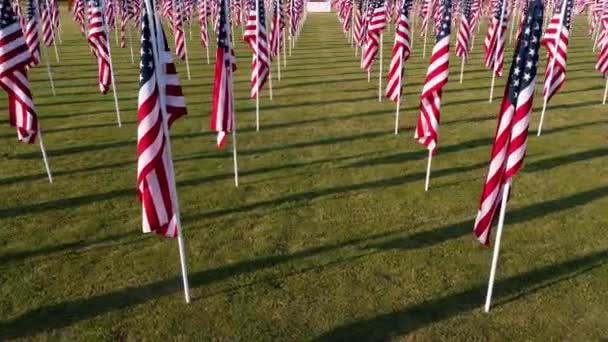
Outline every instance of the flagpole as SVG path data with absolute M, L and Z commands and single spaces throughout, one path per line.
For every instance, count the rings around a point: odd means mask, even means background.
M 128 20 L 127 23 L 127 33 L 129 37 L 130 52 L 132 64 L 134 64 L 134 52 L 133 48 L 132 37 L 129 22 L 128 24 Z
M 51 172 L 48 161 L 46 152 L 44 147 L 41 130 L 39 127 L 38 132 L 38 137 L 40 149 L 43 157 L 43 160 L 47 174 L 49 182 L 49 183 L 53 183 L 52 173 Z
M 555 42 L 553 49 L 553 57 L 550 64 L 549 68 L 550 72 L 548 75 L 547 83 L 549 87 L 551 86 L 555 65 L 557 58 L 558 47 L 560 43 L 563 27 L 563 21 L 565 13 L 566 8 L 567 0 L 562 0 L 561 12 L 560 15 L 558 29 L 556 33 Z M 541 114 L 537 136 L 541 135 L 547 106 L 550 87 L 545 94 L 543 90 L 543 106 Z
M 395 120 L 395 135 L 398 135 L 399 123 L 399 117 L 401 98 L 401 92 L 400 92 L 397 99 L 396 111 Z
M 278 71 L 278 81 L 281 81 L 281 45 L 280 36 L 276 37 L 277 43 L 277 55 L 274 57 L 277 57 L 278 61 L 277 65 Z M 280 35 L 280 17 L 277 22 L 278 27 L 276 27 L 277 33 L 277 35 Z M 275 15 L 279 16 L 279 11 L 278 0 L 277 3 L 277 8 L 276 13 Z
M 259 9 L 259 0 L 255 0 L 256 20 L 256 31 L 255 50 L 256 70 L 255 68 L 256 78 L 256 132 L 259 132 L 260 127 L 259 118 L 259 108 L 260 80 L 259 78 L 260 74 L 259 69 L 260 71 L 259 60 L 259 30 L 260 26 Z M 291 46 L 290 48 L 290 56 L 291 54 Z
M 487 314 L 490 310 L 491 302 L 494 283 L 500 248 L 501 238 L 504 224 L 506 209 L 507 202 L 509 194 L 510 186 L 510 180 L 505 185 L 503 189 L 501 206 L 500 211 L 496 237 L 492 261 L 487 293 L 485 305 L 484 310 Z
M 410 50 L 413 51 L 414 51 L 413 46 L 414 48 L 415 32 L 414 33 L 417 22 L 418 15 L 414 15 L 413 24 L 411 28 L 411 32 L 410 37 L 411 37 L 410 42 Z M 398 26 L 397 24 L 395 27 L 396 32 L 397 32 Z M 413 7 L 412 8 L 413 10 Z
M 159 68 L 155 66 L 154 70 L 159 87 L 159 98 L 161 110 L 163 117 L 162 122 L 162 126 L 167 142 L 166 146 L 169 157 L 168 160 L 169 166 L 172 171 L 170 181 L 174 191 L 175 201 L 175 214 L 178 233 L 178 247 L 180 258 L 180 263 L 183 281 L 184 291 L 184 295 L 186 303 L 190 303 L 190 290 L 188 280 L 188 273 L 184 239 L 182 233 L 182 229 L 180 216 L 179 203 L 175 179 L 174 172 L 175 174 L 170 141 L 170 134 L 167 121 L 168 115 L 166 107 L 165 90 L 165 86 L 164 80 L 160 75 Z M 156 26 L 150 25 L 151 34 L 154 38 L 152 45 L 156 66 L 161 66 L 158 54 L 159 49 L 157 32 L 161 31 L 159 20 L 149 0 L 143 0 L 147 8 L 147 12 L 153 16 Z
M 430 179 L 432 160 L 432 151 L 433 150 L 429 149 L 428 156 L 426 173 L 425 186 L 425 192 L 428 192 L 429 187 L 430 183 Z
M 514 28 L 517 16 L 517 7 L 515 7 L 513 12 L 512 23 L 510 30 L 509 40 L 509 44 L 511 44 L 514 30 Z
M 189 65 L 188 50 L 186 41 L 185 37 L 183 37 L 185 55 L 185 60 L 188 79 L 189 80 L 191 80 L 190 66 Z M 185 35 L 184 30 L 184 23 L 183 19 L 184 11 L 183 2 L 179 0 L 177 0 L 179 4 L 179 9 L 177 9 L 181 12 L 179 14 L 179 18 L 182 30 L 182 34 L 183 36 Z
M 463 82 L 463 75 L 465 63 L 465 58 L 463 54 L 461 61 L 461 62 L 460 76 L 459 81 L 461 85 Z
M 286 70 L 287 61 L 286 56 L 287 58 L 286 49 L 286 29 L 284 28 L 282 33 L 283 43 L 283 49 L 282 47 L 283 55 L 283 66 Z M 279 59 L 280 61 L 280 56 Z
M 383 62 L 383 32 L 381 32 L 380 37 L 380 43 L 379 47 L 380 51 L 380 56 L 378 76 L 378 102 L 381 102 L 382 86 L 382 82 Z
M 56 92 L 50 64 L 46 49 L 48 49 L 42 41 L 42 44 L 39 44 L 43 60 L 44 59 L 49 80 L 49 81 L 53 96 L 56 96 Z M 43 37 L 41 17 L 40 9 L 38 4 L 36 4 L 37 27 L 36 29 L 39 35 L 39 37 Z
M 232 132 L 233 148 L 233 157 L 234 175 L 235 187 L 239 186 L 238 164 L 237 159 L 237 149 L 236 126 L 236 115 L 233 115 L 233 128 Z M 226 68 L 230 74 L 229 78 L 231 81 L 229 85 L 230 92 L 233 93 L 233 86 L 232 82 L 233 78 L 233 72 L 232 57 L 230 57 L 230 65 Z M 228 43 L 229 49 L 228 53 L 232 54 L 232 31 L 233 29 L 231 25 L 230 31 L 228 35 Z M 227 20 L 231 20 L 230 21 L 232 25 L 232 18 L 228 14 L 228 8 L 227 1 L 224 1 L 224 10 L 227 16 Z M 231 100 L 230 108 L 234 111 L 234 96 L 230 96 Z M 229 113 L 230 116 L 234 113 Z
M 606 80 L 606 83 L 604 91 L 603 99 L 602 104 L 604 104 L 605 105 L 607 100 L 608 92 L 608 77 Z
M 489 103 L 492 103 L 493 99 L 494 88 L 497 68 L 497 59 L 499 50 L 500 50 L 498 45 L 501 39 L 502 27 L 504 19 L 505 12 L 507 0 L 503 0 L 502 3 L 499 24 L 497 28 L 497 33 L 495 47 L 494 55 L 494 59 L 492 65 L 492 76 L 491 87 L 490 92 Z
M 122 127 L 121 117 L 119 109 L 117 93 L 115 83 L 115 77 L 112 58 L 111 51 L 111 45 L 109 42 L 109 35 L 105 24 L 105 17 L 102 12 L 102 18 L 104 26 L 104 34 L 106 39 L 108 51 L 108 57 L 110 69 L 111 78 L 115 108 L 117 116 L 118 127 Z M 105 8 L 105 1 L 101 0 L 101 8 Z

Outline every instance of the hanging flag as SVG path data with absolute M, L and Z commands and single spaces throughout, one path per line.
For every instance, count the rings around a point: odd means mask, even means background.
M 166 47 L 164 52 L 160 52 L 159 61 L 167 65 L 168 46 L 161 26 L 161 32 L 156 32 L 156 36 L 151 35 L 151 27 L 157 28 L 153 15 L 149 15 L 144 7 L 142 22 L 140 77 L 140 87 L 138 103 L 138 134 L 137 153 L 138 157 L 137 186 L 138 197 L 142 203 L 142 224 L 144 232 L 151 232 L 168 237 L 176 238 L 178 234 L 177 217 L 177 201 L 171 157 L 168 132 L 171 124 L 178 116 L 162 110 L 161 96 L 165 99 L 170 99 L 169 89 L 170 79 L 177 75 L 169 75 L 162 71 L 157 70 L 154 53 L 153 44 L 157 44 L 158 48 Z M 167 84 L 167 94 L 160 94 L 162 87 L 158 84 Z
M 0 86 L 6 91 L 8 99 L 9 124 L 17 129 L 17 136 L 20 141 L 31 144 L 35 142 L 35 139 L 38 133 L 38 122 L 34 106 L 32 94 L 30 90 L 27 74 L 27 68 L 30 63 L 31 56 L 21 26 L 9 0 L 0 0 L 0 35 L 3 39 L 0 39 Z
M 38 34 L 38 22 L 36 12 L 36 8 L 33 0 L 27 0 L 27 20 L 25 28 L 25 39 L 31 58 L 29 65 L 29 67 L 34 67 L 40 63 L 40 46 Z
M 219 11 L 219 33 L 217 43 L 216 61 L 210 126 L 211 129 L 217 132 L 217 145 L 220 150 L 224 146 L 226 137 L 234 129 L 235 119 L 233 85 L 233 74 L 236 70 L 236 61 L 232 47 L 229 18 L 225 12 L 225 7 L 224 0 L 220 0 Z
M 251 91 L 249 96 L 254 99 L 258 94 L 259 89 L 262 89 L 269 75 L 269 53 L 265 19 L 265 14 L 263 0 L 253 0 L 258 2 L 258 13 L 256 13 L 256 5 L 250 10 L 244 36 L 244 40 L 248 43 L 252 50 L 253 55 L 252 60 Z
M 566 79 L 566 71 L 567 51 L 569 39 L 569 32 L 571 24 L 571 20 L 573 11 L 573 0 L 561 0 L 566 2 L 566 10 L 562 13 L 561 5 L 556 5 L 553 16 L 546 30 L 541 43 L 547 50 L 548 57 L 543 86 L 543 95 L 549 101 L 553 95 L 561 89 Z M 561 32 L 557 33 L 560 28 L 561 22 Z M 554 57 L 554 51 L 556 51 L 556 55 Z
M 498 77 L 502 76 L 503 65 L 504 61 L 504 55 L 506 30 L 508 21 L 508 6 L 504 6 L 504 13 L 503 10 L 503 2 L 509 0 L 496 0 L 494 7 L 494 12 L 486 35 L 484 41 L 484 49 L 486 54 L 484 60 L 486 68 L 491 69 Z
M 419 113 L 416 126 L 415 137 L 419 142 L 424 145 L 430 150 L 432 154 L 436 154 L 438 138 L 438 129 L 440 118 L 440 109 L 442 94 L 442 88 L 448 82 L 449 66 L 449 41 L 451 29 L 451 0 L 442 0 L 441 9 L 442 23 L 436 37 L 436 43 L 433 49 L 421 96 Z
M 100 90 L 103 95 L 109 90 L 112 80 L 111 66 L 106 29 L 104 23 L 99 0 L 90 0 L 88 12 L 89 16 L 88 27 L 88 42 L 93 52 L 97 58 L 98 64 L 98 77 Z
M 366 41 L 367 40 L 364 57 L 361 63 L 361 68 L 367 71 L 371 70 L 371 67 L 378 53 L 380 46 L 380 37 L 386 26 L 386 14 L 384 0 L 370 0 L 372 11 L 371 19 L 368 24 Z
M 474 231 L 477 238 L 482 244 L 489 245 L 491 226 L 495 216 L 500 207 L 503 188 L 519 170 L 523 163 L 526 151 L 529 122 L 533 101 L 537 71 L 539 46 L 543 17 L 543 0 L 533 0 L 529 7 L 529 11 L 525 14 L 526 18 L 522 32 L 519 38 L 499 114 L 495 139 L 492 151 L 489 169 L 481 197 L 479 209 L 474 227 Z
M 412 0 L 404 0 L 401 7 L 399 18 L 396 25 L 395 36 L 395 40 L 388 75 L 388 80 L 386 88 L 386 96 L 393 101 L 397 102 L 401 96 L 402 90 L 402 84 L 404 63 L 409 59 L 410 51 L 409 6 Z
M 472 36 L 472 24 L 471 26 L 472 18 L 471 3 L 476 1 L 474 0 L 462 0 L 463 4 L 461 8 L 462 10 L 460 18 L 460 22 L 456 45 L 455 50 L 456 56 L 462 57 L 466 61 L 468 58 L 470 50 L 470 44 Z

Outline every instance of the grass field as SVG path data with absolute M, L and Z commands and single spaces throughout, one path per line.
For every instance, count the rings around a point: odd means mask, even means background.
M 61 64 L 52 63 L 58 95 L 51 96 L 43 67 L 33 70 L 30 77 L 55 183 L 48 184 L 37 147 L 18 143 L 4 113 L 0 126 L 0 339 L 95 340 L 378 340 L 383 339 L 442 340 L 595 340 L 608 337 L 608 213 L 608 186 L 607 107 L 600 105 L 604 82 L 594 68 L 595 59 L 582 17 L 577 21 L 570 47 L 567 85 L 550 103 L 543 137 L 535 137 L 542 99 L 538 92 L 524 170 L 517 175 L 509 205 L 491 315 L 482 312 L 492 251 L 473 240 L 472 225 L 488 163 L 500 99 L 487 103 L 490 74 L 482 65 L 481 30 L 462 86 L 457 81 L 461 61 L 452 55 L 451 81 L 444 90 L 439 152 L 434 160 L 430 192 L 423 192 L 426 150 L 412 139 L 417 107 L 428 58 L 421 58 L 421 39 L 415 41 L 413 56 L 407 63 L 400 135 L 393 135 L 394 103 L 377 101 L 377 78 L 368 83 L 333 14 L 311 14 L 279 83 L 275 77 L 273 102 L 265 94 L 261 102 L 261 132 L 255 133 L 255 102 L 248 99 L 251 54 L 240 40 L 237 47 L 239 69 L 236 78 L 240 188 L 233 187 L 230 146 L 218 153 L 208 125 L 214 65 L 207 65 L 195 27 L 189 46 L 193 80 L 186 80 L 185 64 L 177 63 L 190 113 L 173 126 L 172 143 L 193 297 L 191 305 L 184 305 L 176 242 L 141 233 L 141 208 L 136 196 L 136 107 L 138 91 L 138 67 L 131 63 L 128 52 L 112 45 L 124 127 L 116 127 L 112 96 L 97 94 L 96 65 L 70 17 L 65 13 L 63 43 L 60 47 Z M 393 30 L 385 36 L 384 65 L 389 64 Z M 505 78 L 497 81 L 496 95 L 503 93 Z

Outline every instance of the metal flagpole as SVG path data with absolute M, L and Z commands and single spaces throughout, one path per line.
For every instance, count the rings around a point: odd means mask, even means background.
M 48 48 L 44 44 L 40 44 L 40 48 L 42 56 L 45 62 L 47 72 L 50 86 L 52 91 L 53 96 L 56 96 L 56 92 L 50 64 L 46 49 Z M 35 4 L 36 8 L 37 24 L 37 30 L 40 37 L 44 36 L 43 35 L 41 24 L 41 15 L 39 5 Z
M 287 52 L 286 45 L 286 28 L 284 28 L 282 33 L 283 41 L 283 49 L 282 47 L 283 53 L 283 66 L 285 70 L 286 68 L 287 62 L 286 56 L 287 58 L 286 50 Z M 280 57 L 279 58 L 280 60 Z
M 558 29 L 556 33 L 555 42 L 553 49 L 553 58 L 548 69 L 552 71 L 548 75 L 547 83 L 550 87 L 552 82 L 553 74 L 557 57 L 558 47 L 561 40 L 561 36 L 563 28 L 563 21 L 565 13 L 566 8 L 567 0 L 562 0 L 561 12 L 560 15 Z M 543 97 L 543 105 L 538 129 L 537 136 L 541 135 L 543 126 L 546 109 L 548 102 L 548 97 L 550 89 L 545 93 Z
M 501 206 L 500 211 L 496 237 L 492 261 L 489 281 L 485 305 L 484 310 L 487 314 L 490 310 L 491 302 L 494 283 L 499 253 L 500 247 L 501 237 L 503 229 L 505 216 L 506 208 L 510 186 L 510 181 L 505 184 L 503 189 Z
M 380 51 L 380 56 L 378 76 L 378 102 L 381 102 L 382 88 L 382 82 L 383 62 L 383 32 L 381 32 L 380 37 L 380 43 L 379 47 Z
M 172 188 L 173 187 L 175 199 L 176 222 L 178 229 L 178 245 L 183 282 L 185 299 L 186 303 L 190 303 L 190 290 L 188 280 L 188 273 L 184 239 L 182 233 L 182 229 L 180 216 L 179 203 L 174 173 L 174 169 L 172 155 L 170 140 L 170 133 L 168 127 L 168 114 L 166 110 L 165 87 L 165 83 L 160 70 L 164 68 L 154 67 L 155 73 L 160 90 L 159 93 L 159 98 L 161 110 L 163 117 L 163 129 L 167 142 L 166 146 L 169 156 L 168 160 L 170 169 L 172 170 L 170 180 Z M 151 35 L 155 38 L 152 46 L 156 65 L 160 66 L 160 59 L 158 55 L 160 48 L 158 45 L 158 37 L 156 32 L 161 32 L 159 19 L 156 14 L 151 4 L 151 0 L 143 0 L 147 9 L 148 14 L 153 16 L 156 26 L 150 24 Z
M 608 78 L 607 78 L 605 87 L 604 92 L 602 104 L 604 104 L 605 105 L 607 100 L 608 92 Z
M 38 132 L 38 136 L 40 149 L 43 157 L 43 160 L 47 174 L 49 182 L 49 183 L 53 183 L 52 174 L 50 169 L 49 164 L 44 146 L 42 136 L 41 130 L 39 127 Z
M 129 24 L 127 20 L 127 33 L 129 37 L 130 52 L 132 64 L 134 64 L 134 53 L 132 40 L 132 36 Z
M 514 30 L 514 28 L 517 16 L 517 7 L 514 7 L 514 9 L 512 19 L 512 24 L 510 30 L 509 40 L 509 44 L 511 44 Z
M 397 101 L 396 109 L 395 124 L 395 135 L 398 135 L 399 121 L 399 116 L 401 100 L 401 92 L 400 90 L 399 95 Z M 401 77 L 403 77 L 402 75 Z
M 115 105 L 115 109 L 117 114 L 117 118 L 118 126 L 122 128 L 121 118 L 119 109 L 117 93 L 115 83 L 115 77 L 112 58 L 111 51 L 111 45 L 109 42 L 109 36 L 105 22 L 105 18 L 103 12 L 101 17 L 103 21 L 104 27 L 104 32 L 106 39 L 108 51 L 108 57 L 110 68 L 112 86 Z M 105 1 L 101 0 L 101 8 L 105 8 Z
M 259 28 L 260 24 L 259 11 L 259 0 L 255 0 L 256 22 L 256 31 L 255 52 L 255 56 L 256 66 L 255 71 L 256 75 L 256 131 L 259 132 L 260 125 L 259 121 L 259 97 L 260 91 L 259 87 L 260 83 L 259 75 L 260 77 L 259 54 Z M 291 53 L 291 46 L 290 51 Z
M 428 192 L 429 187 L 430 183 L 431 166 L 432 162 L 432 151 L 429 149 L 427 164 L 426 174 L 425 185 L 425 192 Z
M 278 27 L 276 27 L 278 37 L 276 37 L 277 43 L 277 56 L 275 56 L 278 60 L 277 64 L 278 74 L 278 79 L 280 82 L 281 78 L 281 47 L 280 34 L 281 34 L 280 27 L 280 22 L 281 18 L 279 17 L 277 23 Z M 275 15 L 279 16 L 280 15 L 278 0 L 275 0 L 277 5 L 276 7 L 276 11 Z
M 461 61 L 461 65 L 460 74 L 459 83 L 462 84 L 463 82 L 463 75 L 465 63 L 465 58 L 463 54 Z
M 497 61 L 498 53 L 499 49 L 498 45 L 501 39 L 502 27 L 504 19 L 505 12 L 507 0 L 503 0 L 502 3 L 501 11 L 498 28 L 497 29 L 497 33 L 495 47 L 494 59 L 492 65 L 493 65 L 492 70 L 492 77 L 490 93 L 489 102 L 492 103 L 493 99 L 494 88 L 496 75 Z

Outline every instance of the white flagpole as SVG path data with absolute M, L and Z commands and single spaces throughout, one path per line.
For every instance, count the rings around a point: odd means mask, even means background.
M 398 135 L 399 123 L 399 117 L 401 98 L 401 94 L 399 94 L 397 101 L 396 109 L 395 122 L 395 135 Z
M 131 61 L 133 65 L 135 61 L 134 57 L 134 53 L 132 40 L 132 36 L 129 23 L 127 21 L 127 33 L 129 37 L 129 41 L 130 49 Z
M 430 179 L 432 160 L 432 152 L 429 148 L 428 156 L 426 173 L 425 184 L 425 192 L 428 192 L 429 187 L 430 183 Z
M 234 175 L 235 187 L 239 186 L 238 164 L 237 159 L 237 149 L 236 126 L 236 115 L 234 115 L 233 120 L 232 140 L 233 144 L 233 157 Z M 227 0 L 224 3 L 224 10 L 227 16 L 227 20 L 230 20 L 231 24 L 231 30 L 228 35 L 229 52 L 232 50 L 232 32 L 233 28 L 232 23 L 232 18 L 228 14 L 228 9 Z M 232 76 L 233 72 L 232 65 L 230 65 L 227 69 L 230 74 L 231 83 L 229 84 L 230 92 L 233 92 Z M 234 96 L 231 96 L 232 102 L 230 106 L 234 111 Z
M 460 76 L 459 81 L 461 85 L 463 82 L 463 75 L 465 63 L 465 57 L 463 56 L 462 55 L 461 64 Z
M 602 104 L 604 104 L 605 105 L 607 100 L 608 92 L 608 78 L 607 78 L 605 87 L 604 92 Z
M 163 130 L 167 140 L 167 148 L 169 156 L 169 166 L 172 171 L 170 181 L 174 191 L 175 200 L 176 222 L 178 229 L 178 247 L 180 258 L 180 263 L 183 281 L 184 291 L 184 295 L 186 303 L 190 303 L 190 290 L 188 280 L 188 273 L 184 239 L 182 233 L 182 229 L 180 216 L 179 203 L 174 173 L 174 169 L 172 155 L 170 140 L 170 134 L 167 121 L 168 115 L 166 110 L 165 85 L 164 80 L 160 73 L 162 68 L 154 68 L 158 84 L 160 89 L 159 96 L 161 111 L 163 118 Z M 149 0 L 144 0 L 148 14 L 154 17 L 157 26 L 150 25 L 151 34 L 155 39 L 152 45 L 156 66 L 161 65 L 158 53 L 159 49 L 157 32 L 161 31 L 160 26 L 159 19 L 152 7 Z
M 52 91 L 52 95 L 56 97 L 56 90 L 54 85 L 54 81 L 50 64 L 46 49 L 48 48 L 42 43 L 40 46 L 40 50 L 45 63 L 50 85 Z M 36 3 L 36 13 L 38 26 L 37 24 L 37 30 L 39 37 L 43 36 L 41 25 L 41 15 L 39 6 Z
M 380 57 L 378 75 L 378 102 L 381 102 L 382 88 L 382 82 L 383 62 L 383 32 L 381 32 L 380 37 L 380 43 L 379 47 L 380 51 Z
M 106 39 L 108 51 L 108 58 L 110 66 L 111 79 L 112 85 L 115 108 L 117 115 L 117 119 L 118 127 L 122 127 L 121 118 L 119 109 L 117 93 L 115 83 L 115 77 L 112 58 L 111 51 L 111 45 L 109 42 L 109 35 L 107 29 L 105 25 L 105 18 L 102 14 L 102 19 L 104 19 L 104 32 Z M 101 8 L 105 8 L 105 1 L 101 0 Z
M 256 78 L 256 130 L 258 133 L 260 128 L 259 117 L 259 97 L 260 91 L 259 87 L 260 83 L 259 75 L 260 77 L 259 69 L 260 71 L 259 62 L 259 27 L 260 23 L 259 18 L 259 0 L 252 0 L 255 1 L 256 19 L 256 39 L 255 44 L 256 44 L 255 48 L 256 70 L 255 68 Z M 290 56 L 291 54 L 291 46 L 290 48 Z
M 40 149 L 43 157 L 43 160 L 47 174 L 49 182 L 49 183 L 53 183 L 52 173 L 51 172 L 48 161 L 46 152 L 44 147 L 41 130 L 39 127 L 38 132 L 38 137 Z
M 503 229 L 505 216 L 506 208 L 510 186 L 510 181 L 505 184 L 503 189 L 501 206 L 500 211 L 495 243 L 490 274 L 489 282 L 484 310 L 487 314 L 490 310 L 493 289 L 495 278 L 496 271 L 500 248 L 501 237 Z
M 514 28 L 517 16 L 517 7 L 514 7 L 512 19 L 510 31 L 509 40 L 509 44 L 511 44 L 514 30 Z
M 119 39 L 117 25 L 117 20 L 118 22 L 116 15 L 115 16 L 114 26 L 115 38 L 115 42 L 117 47 L 119 47 Z
M 497 60 L 499 48 L 498 45 L 501 39 L 501 35 L 503 22 L 505 18 L 504 19 L 506 5 L 507 1 L 506 0 L 502 2 L 500 18 L 498 27 L 497 32 L 495 48 L 494 59 L 492 65 L 492 78 L 490 92 L 489 102 L 492 103 L 493 99 L 494 88 L 497 68 Z
M 286 68 L 287 62 L 286 56 L 287 58 L 286 50 L 287 52 L 286 45 L 286 39 L 287 33 L 285 28 L 284 27 L 282 35 L 283 37 L 283 49 L 282 47 L 283 53 L 283 66 L 285 70 Z M 280 57 L 279 58 L 280 60 Z
M 547 83 L 550 86 L 552 82 L 552 78 L 555 65 L 557 57 L 557 52 L 560 40 L 561 40 L 561 33 L 563 29 L 563 20 L 566 8 L 567 0 L 562 0 L 561 12 L 559 22 L 557 33 L 555 39 L 555 44 L 553 48 L 553 55 L 554 57 L 551 61 L 549 68 L 551 71 L 548 76 Z M 548 91 L 543 97 L 543 106 L 541 114 L 537 136 L 541 135 L 546 110 L 548 101 Z
M 410 43 L 410 51 L 414 51 L 415 31 L 414 33 L 417 22 L 418 15 L 414 15 L 413 24 L 411 28 L 410 38 L 411 36 Z M 395 30 L 397 30 L 398 26 L 397 24 L 395 27 Z M 413 10 L 412 12 L 414 12 Z M 408 15 L 409 17 L 409 14 Z

